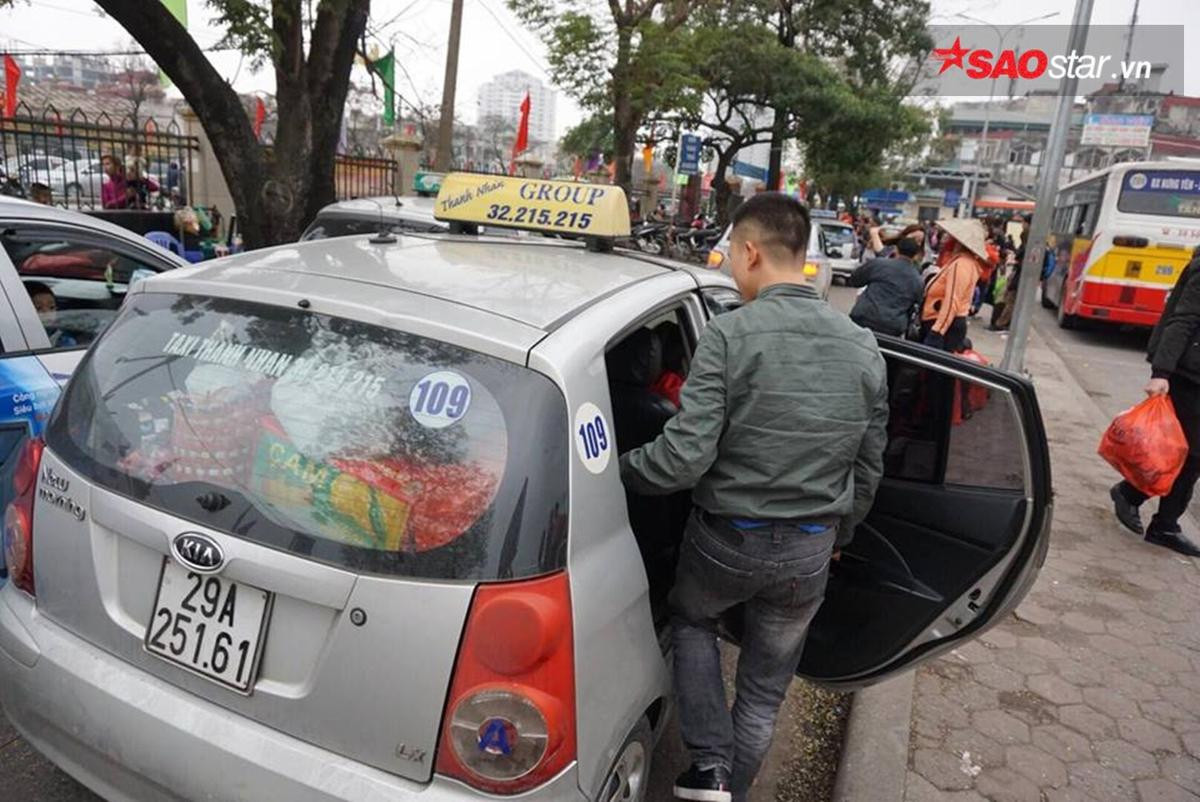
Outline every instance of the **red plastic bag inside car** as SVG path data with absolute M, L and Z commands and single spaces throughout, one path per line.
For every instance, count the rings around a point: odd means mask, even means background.
M 1151 397 L 1118 415 L 1112 422 L 1102 438 L 1098 452 L 1109 463 L 1132 485 L 1147 495 L 1158 497 L 1167 495 L 1181 470 L 1188 453 L 1188 443 L 1176 416 L 1172 401 L 1166 394 Z

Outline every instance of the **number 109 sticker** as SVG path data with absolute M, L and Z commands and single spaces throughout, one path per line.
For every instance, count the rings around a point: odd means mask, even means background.
M 601 474 L 608 465 L 612 450 L 615 444 L 612 432 L 600 409 L 594 403 L 586 402 L 579 407 L 574 420 L 574 441 L 584 467 L 593 474 Z
M 411 391 L 409 401 L 411 414 L 418 423 L 428 428 L 444 428 L 461 420 L 469 408 L 471 397 L 471 389 L 468 380 L 463 376 L 452 371 L 439 371 L 427 375 L 420 379 Z

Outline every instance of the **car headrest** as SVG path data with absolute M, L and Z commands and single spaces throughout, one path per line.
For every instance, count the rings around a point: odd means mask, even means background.
M 653 331 L 643 328 L 634 332 L 609 352 L 607 363 L 609 368 L 610 382 L 647 388 L 657 379 L 662 369 L 662 345 Z

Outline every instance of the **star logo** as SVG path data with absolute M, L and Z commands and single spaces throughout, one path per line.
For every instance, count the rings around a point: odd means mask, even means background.
M 963 59 L 971 50 L 961 46 L 960 37 L 956 37 L 953 46 L 949 48 L 935 48 L 933 52 L 933 57 L 941 60 L 942 64 L 938 74 L 940 75 L 952 67 L 956 66 L 961 69 L 964 69 Z

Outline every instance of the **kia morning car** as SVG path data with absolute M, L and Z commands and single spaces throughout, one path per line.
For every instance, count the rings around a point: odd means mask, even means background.
M 668 593 L 690 503 L 687 493 L 649 499 L 626 492 L 619 479 L 618 454 L 656 437 L 676 408 L 652 387 L 664 369 L 686 376 L 697 339 L 716 314 L 737 314 L 738 294 L 722 273 L 612 249 L 612 239 L 628 234 L 627 201 L 616 187 L 503 177 L 450 175 L 436 205 L 448 233 L 348 236 L 251 252 L 140 282 L 75 372 L 44 433 L 22 446 L 4 524 L 10 578 L 0 589 L 0 704 L 19 732 L 66 771 L 105 797 L 315 800 L 643 800 L 654 743 L 670 717 Z M 848 689 L 878 682 L 978 635 L 1024 597 L 1045 555 L 1050 521 L 1050 462 L 1035 393 L 1028 381 L 916 345 L 884 338 L 891 397 L 886 473 L 873 509 L 835 565 L 798 674 L 829 687 Z M 570 234 L 583 239 L 495 239 L 463 233 L 478 222 Z M 817 428 L 823 420 L 798 405 L 780 425 Z M 724 622 L 726 637 L 738 640 L 737 611 Z

